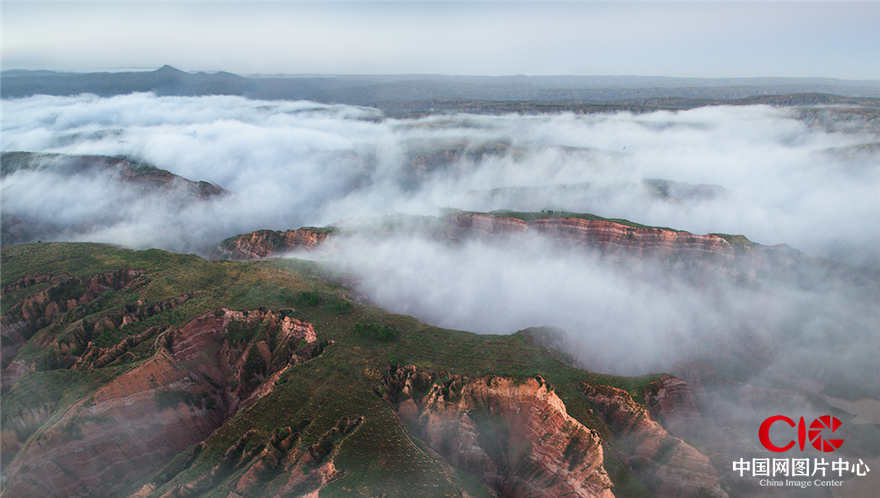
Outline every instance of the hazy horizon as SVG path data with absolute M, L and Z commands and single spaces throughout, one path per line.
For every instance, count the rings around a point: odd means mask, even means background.
M 659 3 L 619 4 L 586 2 L 561 4 L 416 2 L 292 3 L 181 2 L 144 5 L 132 1 L 119 4 L 78 2 L 53 3 L 3 2 L 2 68 L 14 69 L 44 69 L 88 72 L 140 68 L 147 70 L 166 64 L 189 71 L 227 71 L 240 74 L 341 75 L 371 75 L 600 76 L 615 75 L 682 78 L 743 78 L 789 77 L 879 80 L 880 70 L 876 51 L 880 38 L 873 21 L 880 18 L 880 3 Z
M 99 73 L 155 72 L 167 66 L 177 70 L 192 74 L 205 73 L 203 74 L 231 73 L 246 77 L 372 77 L 407 78 L 411 77 L 474 78 L 498 79 L 507 78 L 617 78 L 621 79 L 719 81 L 748 80 L 757 82 L 761 80 L 790 80 L 794 81 L 815 80 L 823 80 L 853 83 L 861 83 L 880 84 L 880 78 L 843 78 L 832 76 L 780 76 L 768 74 L 745 76 L 693 76 L 642 74 L 577 74 L 573 73 L 545 74 L 514 73 L 504 74 L 479 74 L 423 72 L 419 73 L 333 73 L 307 72 L 299 73 L 277 72 L 236 72 L 221 68 L 190 68 L 167 64 L 156 66 L 115 66 L 84 69 L 72 69 L 53 67 L 0 67 L 0 72 L 29 71 L 35 72 L 46 71 L 58 73 L 84 74 Z

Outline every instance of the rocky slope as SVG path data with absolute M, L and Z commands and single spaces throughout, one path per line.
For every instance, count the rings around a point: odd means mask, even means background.
M 292 428 L 288 426 L 275 430 L 267 442 L 253 445 L 259 438 L 259 431 L 250 430 L 224 452 L 219 462 L 196 478 L 176 485 L 159 495 L 163 498 L 200 496 L 210 492 L 225 480 L 232 478 L 231 496 L 316 496 L 320 489 L 341 475 L 341 471 L 336 468 L 334 460 L 343 441 L 356 431 L 364 421 L 364 417 L 346 417 L 341 419 L 314 444 L 302 447 L 302 431 L 306 426 Z M 147 484 L 131 496 L 136 497 L 156 494 L 156 484 Z
M 604 420 L 619 437 L 618 443 L 626 448 L 623 453 L 625 458 L 657 496 L 702 497 L 726 497 L 727 493 L 721 489 L 719 474 L 707 457 L 679 438 L 672 436 L 657 422 L 652 419 L 646 408 L 636 403 L 628 392 L 619 388 L 583 383 L 584 393 L 597 408 Z M 661 405 L 669 398 L 655 398 L 655 406 Z
M 4 323 L 24 323 L 21 347 L 10 354 L 2 404 L 3 496 L 279 496 L 323 494 L 517 496 L 643 496 L 657 490 L 684 489 L 672 467 L 658 463 L 646 474 L 638 458 L 652 459 L 649 451 L 627 444 L 633 433 L 593 414 L 597 403 L 584 394 L 583 383 L 642 392 L 651 410 L 670 415 L 691 409 L 676 379 L 667 377 L 628 378 L 596 375 L 558 360 L 553 352 L 516 336 L 487 336 L 437 329 L 351 301 L 344 290 L 286 263 L 215 262 L 157 251 L 130 251 L 91 244 L 33 244 L 2 248 Z M 673 461 L 711 476 L 697 455 L 685 451 Z M 398 367 L 401 356 L 420 367 Z M 628 410 L 650 409 L 635 402 Z
M 696 397 L 691 386 L 681 379 L 669 375 L 665 375 L 647 385 L 646 393 L 646 405 L 650 418 L 658 422 L 672 433 L 680 436 L 688 432 L 688 427 L 701 419 Z
M 231 259 L 259 259 L 292 251 L 313 249 L 323 243 L 333 232 L 333 228 L 324 228 L 305 227 L 286 231 L 259 230 L 224 240 L 218 247 L 218 256 Z
M 536 496 L 559 496 L 612 497 L 611 482 L 603 466 L 603 451 L 600 437 L 567 414 L 565 405 L 540 376 L 523 380 L 499 377 L 469 378 L 455 375 L 442 377 L 428 375 L 411 366 L 390 370 L 385 376 L 381 392 L 392 403 L 403 421 L 432 448 L 460 467 L 478 474 L 487 485 L 501 496 L 519 497 Z
M 85 398 L 75 403 L 56 419 L 46 421 L 35 436 L 26 440 L 7 471 L 5 496 L 59 496 L 113 494 L 126 487 L 131 479 L 165 464 L 167 460 L 191 444 L 198 443 L 238 411 L 270 392 L 279 376 L 289 367 L 315 357 L 323 350 L 325 343 L 319 343 L 313 326 L 281 312 L 258 310 L 244 312 L 220 309 L 195 318 L 179 329 L 168 329 L 156 335 L 151 328 L 146 335 L 154 334 L 153 347 L 156 351 L 138 366 L 120 375 Z M 75 366 L 84 369 L 93 355 L 86 354 Z M 144 340 L 143 336 L 129 336 L 125 341 Z
M 3 344 L 2 354 L 0 354 L 0 366 L 6 374 L 10 361 L 24 342 L 28 340 L 38 331 L 58 321 L 65 313 L 86 305 L 96 299 L 104 292 L 123 289 L 136 284 L 143 271 L 125 269 L 106 272 L 94 275 L 87 278 L 62 275 L 34 275 L 22 278 L 3 287 L 4 296 L 14 292 L 25 292 L 29 288 L 39 284 L 49 284 L 46 288 L 34 292 L 6 310 L 2 317 L 2 330 L 0 334 Z

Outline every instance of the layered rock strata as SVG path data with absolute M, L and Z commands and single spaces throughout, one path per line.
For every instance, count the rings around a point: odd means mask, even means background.
M 699 497 L 726 497 L 727 493 L 721 488 L 719 475 L 708 458 L 693 447 L 679 438 L 670 435 L 665 428 L 651 418 L 647 409 L 638 404 L 627 391 L 615 387 L 586 383 L 582 385 L 584 393 L 600 414 L 615 435 L 615 441 L 627 463 L 656 496 Z
M 513 497 L 548 496 L 612 497 L 611 482 L 603 465 L 603 449 L 599 435 L 567 414 L 564 404 L 541 377 L 518 379 L 499 377 L 470 378 L 454 375 L 433 376 L 419 371 L 412 366 L 389 370 L 379 391 L 392 403 L 402 420 L 433 449 L 457 466 L 479 475 L 486 484 L 500 495 Z

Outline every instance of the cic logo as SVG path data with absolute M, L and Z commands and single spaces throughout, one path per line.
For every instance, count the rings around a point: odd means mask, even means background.
M 778 429 L 780 422 L 792 429 L 797 426 L 797 443 L 802 452 L 808 441 L 816 450 L 828 453 L 834 451 L 840 447 L 844 441 L 843 439 L 833 439 L 832 435 L 841 425 L 841 421 L 836 417 L 829 415 L 824 415 L 815 419 L 807 426 L 804 417 L 800 417 L 798 424 L 791 419 L 783 415 L 776 415 L 767 418 L 761 424 L 759 430 L 759 439 L 763 446 L 770 451 L 779 453 L 788 451 L 795 445 L 796 441 L 792 439 L 782 446 L 777 446 L 770 440 L 770 432 L 775 423 Z M 774 432 L 780 432 L 777 428 Z

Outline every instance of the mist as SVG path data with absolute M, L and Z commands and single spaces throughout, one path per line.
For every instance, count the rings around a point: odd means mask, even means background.
M 260 228 L 285 229 L 306 225 L 326 225 L 395 213 L 435 214 L 445 207 L 478 210 L 507 209 L 564 209 L 702 233 L 715 232 L 742 234 L 763 244 L 786 243 L 809 254 L 857 265 L 880 265 L 875 248 L 880 239 L 876 193 L 880 184 L 877 148 L 856 155 L 839 152 L 880 140 L 869 126 L 831 130 L 799 119 L 797 110 L 759 106 L 713 106 L 678 112 L 528 115 L 443 115 L 414 119 L 386 119 L 377 109 L 306 102 L 257 101 L 236 97 L 157 97 L 149 93 L 107 98 L 41 96 L 3 101 L 2 149 L 75 154 L 126 155 L 190 179 L 210 181 L 232 192 L 226 198 L 182 205 L 161 192 L 133 199 L 126 187 L 109 185 L 106 178 L 78 178 L 75 186 L 52 176 L 51 169 L 3 176 L 3 211 L 54 220 L 61 213 L 66 226 L 88 227 L 47 236 L 44 240 L 88 240 L 207 253 L 222 238 Z M 118 206 L 109 220 L 107 205 Z M 659 196 L 654 182 L 666 185 Z
M 335 269 L 367 300 L 393 312 L 413 315 L 433 325 L 502 335 L 537 325 L 562 329 L 556 343 L 590 369 L 629 375 L 663 371 L 682 372 L 689 361 L 711 359 L 724 374 L 745 381 L 761 377 L 761 383 L 793 385 L 815 389 L 814 381 L 862 385 L 862 389 L 875 389 L 868 380 L 880 374 L 872 360 L 880 314 L 874 305 L 880 296 L 880 286 L 859 284 L 844 275 L 829 275 L 825 268 L 804 266 L 791 273 L 778 270 L 758 278 L 743 277 L 749 268 L 721 268 L 714 264 L 685 266 L 650 257 L 612 256 L 537 235 L 469 240 L 454 244 L 440 238 L 414 234 L 380 234 L 342 236 L 313 253 L 294 252 L 292 256 L 318 260 Z M 857 372 L 853 364 L 863 365 Z

